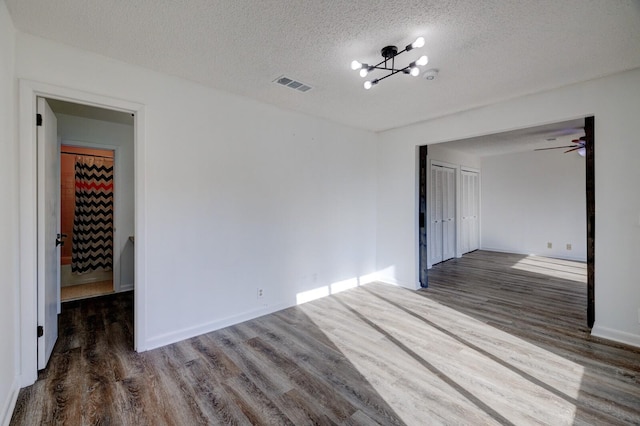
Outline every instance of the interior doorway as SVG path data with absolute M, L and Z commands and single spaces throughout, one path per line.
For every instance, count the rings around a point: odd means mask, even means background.
M 465 177 L 465 166 L 471 165 L 470 172 L 485 172 L 482 167 L 468 164 L 474 157 L 510 155 L 516 156 L 521 155 L 511 168 L 517 179 L 510 179 L 505 174 L 499 188 L 494 188 L 492 204 L 504 213 L 525 205 L 538 202 L 544 212 L 557 213 L 561 203 L 544 204 L 546 199 L 553 199 L 552 194 L 558 200 L 580 198 L 575 194 L 581 194 L 582 200 L 570 214 L 563 211 L 550 220 L 544 220 L 535 226 L 536 214 L 532 214 L 533 209 L 526 210 L 530 218 L 518 215 L 509 219 L 502 214 L 497 227 L 508 229 L 515 235 L 510 241 L 523 240 L 530 246 L 520 250 L 529 250 L 532 245 L 540 252 L 526 251 L 544 256 L 565 258 L 585 261 L 587 265 L 586 289 L 587 293 L 587 327 L 592 328 L 595 318 L 594 281 L 595 255 L 595 191 L 594 172 L 595 168 L 594 147 L 594 117 L 584 117 L 496 134 L 443 143 L 429 146 L 429 162 L 441 155 L 438 159 L 455 164 Z M 432 260 L 437 253 L 429 253 L 431 245 L 419 244 L 419 273 L 421 285 L 429 281 L 423 259 Z M 430 169 L 420 166 L 419 188 L 432 188 L 434 177 Z M 565 165 L 552 175 L 546 164 L 539 163 L 542 157 L 553 159 L 555 164 L 565 161 Z M 555 232 L 566 231 L 576 243 L 562 234 L 553 244 L 547 235 L 541 236 L 549 228 L 555 228 Z M 474 241 L 458 240 L 457 258 L 468 249 L 476 245 Z M 556 190 L 567 185 L 569 181 L 579 184 L 566 196 L 557 196 Z M 434 200 L 427 196 L 425 207 L 421 201 L 418 214 L 422 216 L 431 211 Z M 485 225 L 480 225 L 480 248 L 495 249 L 486 243 Z M 578 182 L 567 174 L 567 170 L 577 170 L 575 164 L 581 164 L 582 176 Z M 546 175 L 547 183 L 531 193 L 529 189 L 536 185 L 538 178 Z M 472 216 L 476 222 L 477 212 L 458 211 L 457 218 Z M 426 149 L 419 149 L 420 165 L 427 164 Z M 419 241 L 425 240 L 424 228 L 418 227 Z M 532 171 L 532 179 L 523 178 L 525 171 Z M 499 193 L 517 195 L 512 199 L 504 195 L 495 197 Z M 527 162 L 524 155 L 529 155 L 533 161 Z M 477 198 L 485 197 L 481 190 Z M 466 172 L 466 178 L 475 177 Z M 525 167 L 534 163 L 540 166 Z M 496 251 L 520 252 L 499 249 Z M 484 205 L 481 213 L 486 216 Z M 502 167 L 502 173 L 510 167 Z M 432 236 L 427 235 L 426 239 L 431 241 Z M 426 232 L 434 232 L 427 227 Z M 543 233 L 537 228 L 545 228 Z M 544 151 L 539 154 L 532 151 Z M 583 250 L 577 252 L 577 246 Z M 567 221 L 558 220 L 566 217 Z M 420 223 L 426 220 L 421 217 Z M 484 217 L 481 222 L 490 218 Z
M 58 315 L 65 310 L 63 302 L 134 289 L 132 248 L 134 232 L 135 204 L 133 194 L 134 163 L 121 160 L 133 157 L 135 131 L 132 114 L 43 97 L 37 97 L 37 147 L 38 151 L 37 174 L 37 253 L 38 275 L 37 290 L 38 322 L 37 365 L 39 370 L 46 368 L 58 335 Z M 118 187 L 125 196 L 116 196 L 114 186 Z M 131 265 L 131 271 L 121 268 L 125 262 Z M 117 230 L 132 238 L 119 238 Z M 116 164 L 119 172 L 113 175 Z
M 19 352 L 20 362 L 19 387 L 32 385 L 38 377 L 38 347 L 45 338 L 45 331 L 51 324 L 41 324 L 39 301 L 42 277 L 39 266 L 39 229 L 42 216 L 39 212 L 38 173 L 40 169 L 38 139 L 39 98 L 45 98 L 50 101 L 63 101 L 72 105 L 95 108 L 104 113 L 126 114 L 133 123 L 134 142 L 130 154 L 119 159 L 116 150 L 116 164 L 122 164 L 122 158 L 130 162 L 133 182 L 129 189 L 135 208 L 135 247 L 131 244 L 129 249 L 134 253 L 133 264 L 129 265 L 135 278 L 134 307 L 134 350 L 146 351 L 146 260 L 145 256 L 146 220 L 145 149 L 146 145 L 145 124 L 145 108 L 143 104 L 66 87 L 24 79 L 19 79 L 19 158 L 20 204 L 19 209 L 21 220 L 19 233 L 20 237 L 20 348 Z M 116 169 L 116 186 L 121 187 L 117 182 L 119 173 Z M 51 263 L 59 269 L 59 261 Z M 120 197 L 123 191 L 119 190 L 115 197 Z M 117 228 L 118 214 L 115 218 Z
M 134 152 L 134 116 L 129 113 L 53 99 L 46 99 L 57 117 L 60 181 L 60 234 L 65 244 L 61 246 L 60 263 L 60 291 L 61 301 L 73 300 L 134 289 L 134 227 L 135 215 L 134 184 L 135 167 L 133 162 Z

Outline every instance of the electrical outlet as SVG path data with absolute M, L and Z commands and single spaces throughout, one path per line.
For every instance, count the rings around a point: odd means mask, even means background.
M 257 298 L 259 299 L 263 298 L 264 294 L 263 290 L 262 288 L 258 288 L 257 291 Z
M 566 250 L 570 251 L 571 249 L 572 251 L 572 245 L 571 243 L 567 243 L 566 246 Z
M 552 243 L 550 242 L 547 243 L 547 248 L 550 249 L 552 248 Z

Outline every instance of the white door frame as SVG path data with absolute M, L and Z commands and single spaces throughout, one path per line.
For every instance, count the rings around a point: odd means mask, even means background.
M 145 244 L 146 240 L 145 203 L 145 108 L 142 104 L 77 90 L 29 80 L 19 79 L 19 161 L 20 263 L 19 268 L 20 276 L 19 289 L 20 311 L 20 343 L 19 347 L 20 373 L 19 384 L 23 387 L 33 384 L 37 378 L 37 221 L 37 177 L 36 100 L 37 96 L 127 112 L 134 114 L 134 180 L 135 214 L 134 279 L 135 283 L 134 304 L 134 346 L 137 351 L 146 351 L 146 271 Z

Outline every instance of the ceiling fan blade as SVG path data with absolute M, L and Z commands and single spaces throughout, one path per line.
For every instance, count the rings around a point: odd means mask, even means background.
M 572 149 L 570 149 L 564 152 L 565 153 L 566 153 L 578 150 L 584 148 L 583 146 L 575 146 L 577 147 L 572 147 Z
M 573 144 L 572 146 L 562 146 L 546 148 L 534 149 L 534 151 L 550 150 L 553 149 L 571 148 L 574 148 Z

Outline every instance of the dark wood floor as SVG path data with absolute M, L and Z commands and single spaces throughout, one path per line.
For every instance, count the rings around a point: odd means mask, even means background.
M 118 294 L 64 304 L 60 322 L 60 338 L 49 365 L 33 386 L 21 390 L 11 425 L 70 424 L 158 425 L 225 424 L 555 424 L 640 424 L 640 350 L 590 337 L 586 325 L 585 265 L 573 262 L 484 252 L 476 252 L 435 267 L 429 272 L 430 288 L 415 292 L 380 284 L 372 284 L 138 355 L 132 349 L 132 294 Z

